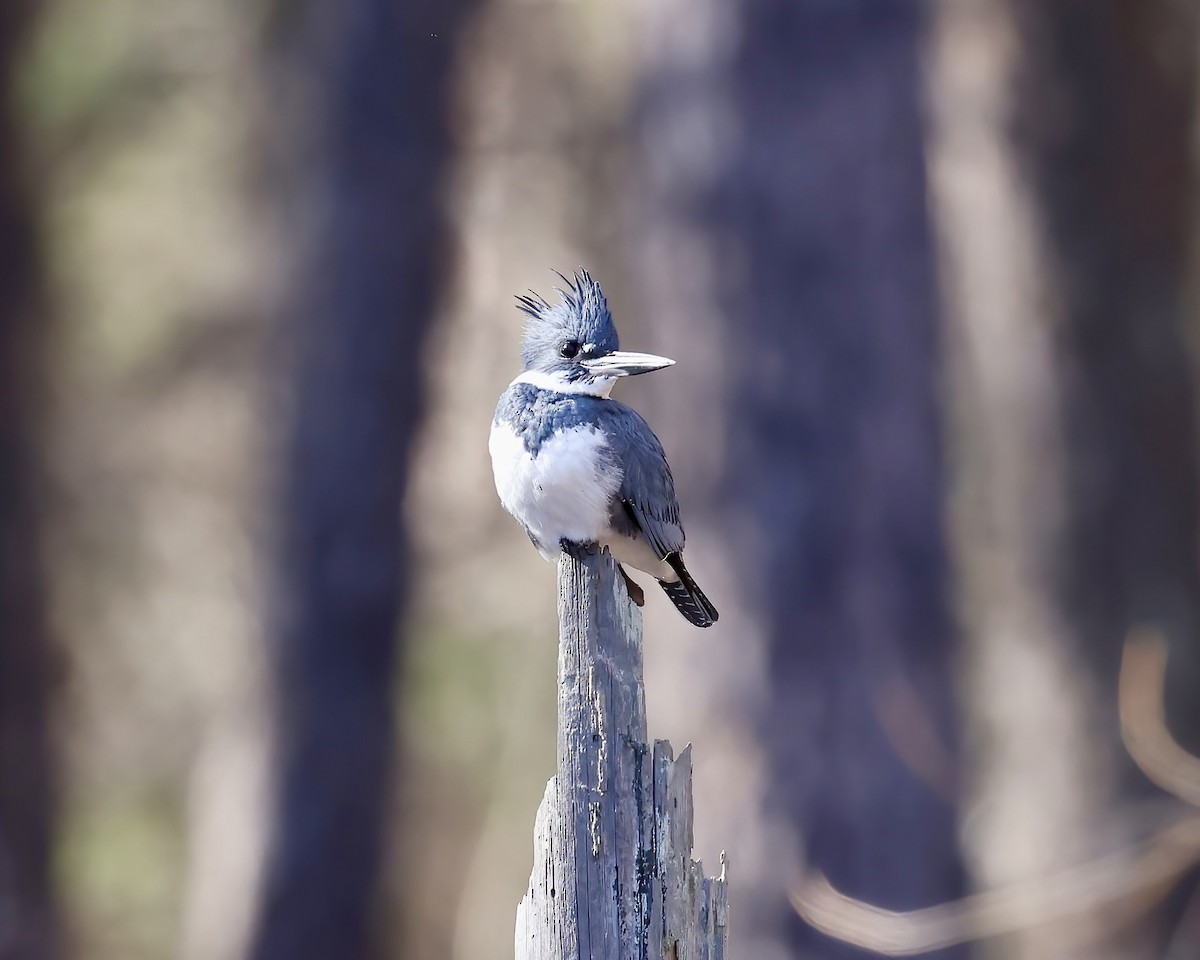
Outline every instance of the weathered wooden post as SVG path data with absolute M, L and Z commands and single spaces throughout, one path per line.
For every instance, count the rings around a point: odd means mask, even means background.
M 720 878 L 704 878 L 702 865 L 691 859 L 693 821 L 690 746 L 676 760 L 667 741 L 648 742 L 644 694 L 641 614 L 628 598 L 615 562 L 603 552 L 579 560 L 564 556 L 559 563 L 559 613 L 560 625 L 557 766 L 536 816 L 531 883 L 517 910 L 516 960 L 721 960 L 725 955 L 728 908 L 724 861 Z

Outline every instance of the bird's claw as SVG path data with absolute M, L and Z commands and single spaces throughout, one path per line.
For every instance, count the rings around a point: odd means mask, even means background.
M 560 548 L 563 553 L 576 560 L 581 562 L 587 557 L 593 555 L 596 551 L 596 544 L 592 542 L 580 543 L 563 538 L 560 542 Z

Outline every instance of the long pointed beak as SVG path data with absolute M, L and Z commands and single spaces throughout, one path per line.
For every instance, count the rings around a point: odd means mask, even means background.
M 664 357 L 640 353 L 618 351 L 592 359 L 581 361 L 582 365 L 594 375 L 600 377 L 618 377 L 638 375 L 661 369 L 674 364 L 674 360 Z

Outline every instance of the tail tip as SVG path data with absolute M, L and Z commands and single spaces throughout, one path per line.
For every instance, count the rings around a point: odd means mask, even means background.
M 719 618 L 718 611 L 693 582 L 689 584 L 682 579 L 675 581 L 659 581 L 665 593 L 679 612 L 693 625 L 702 628 L 711 627 Z

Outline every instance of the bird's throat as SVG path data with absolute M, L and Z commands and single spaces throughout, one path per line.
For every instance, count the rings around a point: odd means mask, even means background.
M 550 391 L 566 394 L 583 395 L 607 399 L 617 379 L 612 377 L 596 378 L 586 378 L 579 380 L 569 380 L 561 376 L 528 369 L 515 378 L 509 386 L 521 383 L 527 384 Z

